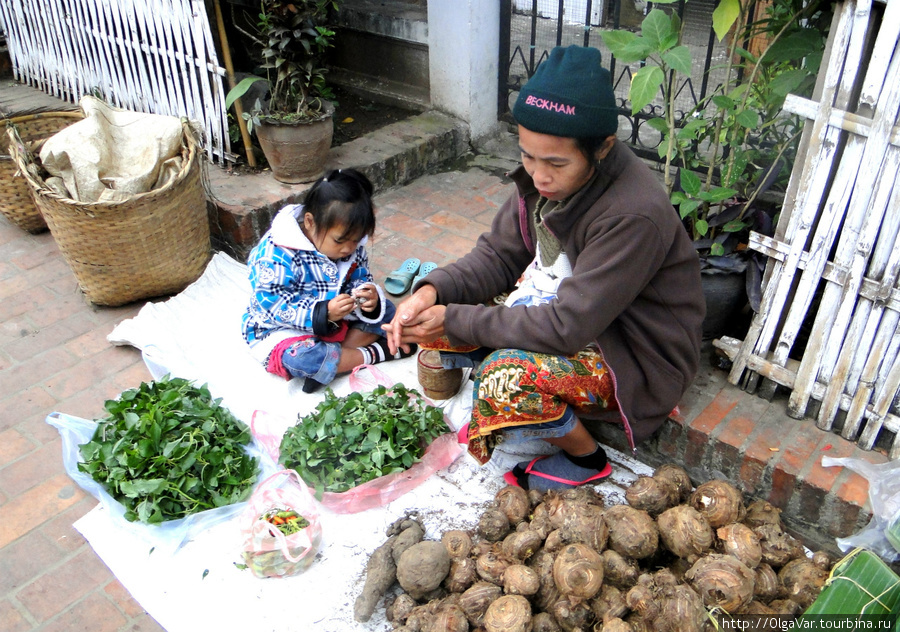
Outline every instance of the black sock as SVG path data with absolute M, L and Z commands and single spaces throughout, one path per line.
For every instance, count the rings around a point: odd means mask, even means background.
M 302 392 L 306 393 L 310 393 L 314 392 L 320 388 L 323 384 L 309 377 L 306 377 L 303 384 L 301 388 Z
M 585 455 L 579 456 L 574 456 L 565 452 L 566 457 L 574 464 L 584 468 L 595 469 L 599 471 L 603 470 L 606 466 L 608 462 L 607 455 L 601 446 L 597 444 L 595 451 Z
M 364 359 L 364 363 L 369 364 L 375 364 L 389 360 L 405 358 L 414 354 L 417 348 L 415 344 L 410 344 L 410 352 L 405 352 L 401 346 L 396 355 L 391 355 L 386 338 L 380 338 L 366 347 L 359 347 Z

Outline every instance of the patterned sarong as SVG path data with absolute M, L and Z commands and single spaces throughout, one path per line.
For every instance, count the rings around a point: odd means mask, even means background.
M 473 396 L 473 411 L 468 432 L 468 450 L 481 465 L 489 461 L 501 430 L 508 427 L 540 424 L 558 420 L 570 409 L 575 414 L 593 414 L 605 410 L 617 410 L 613 377 L 606 364 L 601 352 L 595 347 L 589 347 L 572 356 L 561 356 L 514 349 L 503 349 L 492 352 L 483 361 L 476 372 Z M 444 340 L 422 347 L 457 352 Z M 462 352 L 473 351 L 470 345 Z

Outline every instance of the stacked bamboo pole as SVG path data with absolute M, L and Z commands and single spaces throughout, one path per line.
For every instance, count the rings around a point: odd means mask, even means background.
M 873 20 L 870 0 L 849 0 L 840 6 L 822 90 L 817 103 L 791 96 L 784 109 L 812 118 L 808 152 L 802 164 L 796 164 L 782 222 L 774 239 L 754 234 L 751 247 L 772 256 L 760 309 L 744 341 L 724 340 L 717 344 L 735 358 L 729 381 L 755 386 L 756 373 L 791 389 L 788 413 L 803 418 L 812 399 L 818 400 L 817 425 L 824 430 L 833 430 L 842 410 L 841 435 L 871 450 L 883 430 L 895 433 L 890 448 L 891 458 L 900 457 L 900 419 L 893 410 L 900 388 L 900 288 L 900 183 L 900 153 L 898 125 L 900 114 L 900 2 L 888 3 L 880 20 Z M 798 364 L 789 357 L 803 325 L 812 319 L 809 341 Z

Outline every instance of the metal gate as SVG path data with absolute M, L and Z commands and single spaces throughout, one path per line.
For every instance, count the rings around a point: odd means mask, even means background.
M 501 0 L 498 119 L 512 123 L 511 107 L 519 90 L 554 46 L 581 45 L 601 49 L 604 64 L 609 67 L 620 109 L 619 137 L 629 143 L 641 157 L 660 160 L 656 149 L 661 140 L 659 133 L 643 123 L 662 114 L 662 103 L 653 104 L 633 116 L 627 98 L 632 75 L 637 69 L 617 62 L 606 47 L 600 35 L 601 30 L 623 28 L 637 29 L 644 16 L 652 7 L 651 3 L 637 0 Z M 682 121 L 716 86 L 716 64 L 728 53 L 725 44 L 717 42 L 712 26 L 712 13 L 717 0 L 692 0 L 673 5 L 685 24 L 683 43 L 691 49 L 693 60 L 703 59 L 703 65 L 696 64 L 694 74 L 678 87 L 680 108 L 675 117 Z

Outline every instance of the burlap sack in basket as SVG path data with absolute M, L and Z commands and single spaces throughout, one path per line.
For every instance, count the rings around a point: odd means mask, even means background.
M 38 233 L 47 229 L 47 225 L 41 213 L 34 203 L 25 178 L 19 173 L 8 148 L 10 140 L 7 134 L 3 132 L 0 136 L 0 212 L 16 226 L 31 233 Z M 25 147 L 46 139 L 65 127 L 83 118 L 83 113 L 74 111 L 60 111 L 56 112 L 44 112 L 5 119 L 6 127 L 13 126 Z
M 176 293 L 198 278 L 202 274 L 210 255 L 210 239 L 205 194 L 201 183 L 200 160 L 197 144 L 189 125 L 183 126 L 183 168 L 174 179 L 161 188 L 138 194 L 123 202 L 107 203 L 81 203 L 62 197 L 45 187 L 42 181 L 27 170 L 27 157 L 16 143 L 11 143 L 12 155 L 19 169 L 26 177 L 36 206 L 40 209 L 59 248 L 87 299 L 98 305 L 116 306 L 141 299 Z

